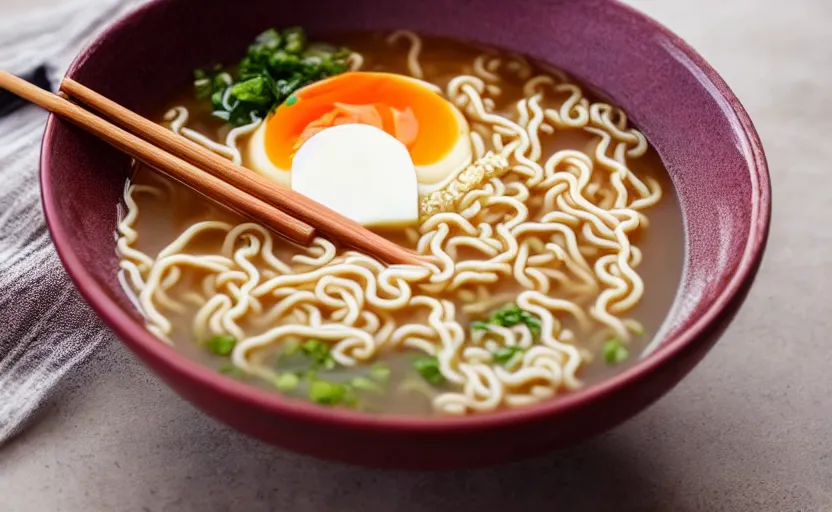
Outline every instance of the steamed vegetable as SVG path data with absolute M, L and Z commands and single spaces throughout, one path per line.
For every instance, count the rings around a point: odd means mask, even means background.
M 288 105 L 294 102 L 292 94 L 300 88 L 316 81 L 345 72 L 348 68 L 347 57 L 351 54 L 350 50 L 320 43 L 309 43 L 304 30 L 298 26 L 281 31 L 270 29 L 259 35 L 249 47 L 246 54 L 233 71 L 218 65 L 211 69 L 199 69 L 194 72 L 195 80 L 194 84 L 196 97 L 210 102 L 215 116 L 225 120 L 236 126 L 247 124 L 263 118 L 285 101 Z

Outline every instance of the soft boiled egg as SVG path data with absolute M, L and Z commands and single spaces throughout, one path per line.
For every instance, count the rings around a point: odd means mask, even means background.
M 318 202 L 365 226 L 400 226 L 417 222 L 419 217 L 418 204 L 418 188 L 413 163 L 406 147 L 402 142 L 379 128 L 363 124 L 345 124 L 324 129 L 313 134 L 297 151 L 292 162 L 292 188 Z
M 293 187 L 293 161 L 302 148 L 316 135 L 336 126 L 351 124 L 369 125 L 388 134 L 404 146 L 414 166 L 419 191 L 427 193 L 438 188 L 471 163 L 472 155 L 468 123 L 458 109 L 439 94 L 434 86 L 423 81 L 402 75 L 376 72 L 347 72 L 306 86 L 291 96 L 254 132 L 245 149 L 245 165 L 287 187 Z M 351 169 L 339 169 L 336 156 L 330 173 L 351 172 Z M 366 151 L 374 151 L 372 144 L 362 144 Z

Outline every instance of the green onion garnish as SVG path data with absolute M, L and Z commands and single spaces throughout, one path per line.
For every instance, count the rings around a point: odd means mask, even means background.
M 489 330 L 489 323 L 484 321 L 476 320 L 477 321 L 472 321 L 470 324 L 470 329 L 473 330 L 483 330 L 485 331 Z
M 620 340 L 616 338 L 613 338 L 605 343 L 603 347 L 603 352 L 606 363 L 612 365 L 624 362 L 630 355 L 628 348 L 624 346 Z
M 377 393 L 384 393 L 384 388 L 380 384 L 375 381 L 368 378 L 359 376 L 354 378 L 350 382 L 350 384 L 355 390 L 372 392 Z
M 512 366 L 517 359 L 522 356 L 524 351 L 521 347 L 515 346 L 511 346 L 507 347 L 502 347 L 496 350 L 493 354 L 493 361 L 504 366 Z
M 246 376 L 245 372 L 239 368 L 231 364 L 226 364 L 219 368 L 219 373 L 235 378 L 242 378 Z
M 309 387 L 309 398 L 314 402 L 323 405 L 336 405 L 342 401 L 347 394 L 347 387 L 343 384 L 331 382 L 323 380 L 313 380 Z
M 326 362 L 330 357 L 330 347 L 322 341 L 317 339 L 311 339 L 301 344 L 301 350 L 317 364 L 326 366 Z
M 210 338 L 205 345 L 208 350 L 214 354 L 220 356 L 229 356 L 238 342 L 235 336 L 228 334 L 222 334 L 220 335 L 216 335 Z
M 237 64 L 232 74 L 224 70 L 223 66 L 217 66 L 207 70 L 195 70 L 194 83 L 196 97 L 210 103 L 214 116 L 238 126 L 251 123 L 257 119 L 264 119 L 281 104 L 289 106 L 297 101 L 296 91 L 309 84 L 347 71 L 349 67 L 347 59 L 351 53 L 348 49 L 319 44 L 309 44 L 304 30 L 298 26 L 281 31 L 270 29 L 259 35 L 249 47 L 245 55 Z
M 370 369 L 370 377 L 376 381 L 383 383 L 388 382 L 391 373 L 391 369 L 386 365 L 381 363 L 377 363 L 372 365 Z
M 293 373 L 283 373 L 278 375 L 274 382 L 275 385 L 278 390 L 284 393 L 293 391 L 297 389 L 300 384 L 300 380 L 299 376 Z
M 435 357 L 423 357 L 415 360 L 413 364 L 414 367 L 426 381 L 433 385 L 440 385 L 446 381 L 440 370 L 438 359 Z

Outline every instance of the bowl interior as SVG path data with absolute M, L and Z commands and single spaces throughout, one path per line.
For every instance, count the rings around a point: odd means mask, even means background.
M 358 0 L 345 9 L 343 2 L 320 0 L 305 2 L 251 1 L 244 9 L 233 7 L 231 1 L 201 2 L 197 0 L 162 0 L 146 5 L 114 26 L 74 63 L 68 76 L 146 116 L 191 81 L 191 69 L 217 61 L 228 61 L 241 54 L 254 35 L 271 26 L 303 25 L 313 32 L 408 28 L 422 33 L 449 36 L 516 51 L 563 69 L 602 92 L 626 111 L 660 153 L 680 198 L 686 233 L 685 264 L 678 297 L 660 336 L 663 345 L 651 358 L 709 320 L 731 295 L 732 281 L 744 276 L 759 258 L 768 218 L 768 184 L 759 144 L 745 112 L 716 74 L 678 38 L 622 5 L 604 0 L 489 2 L 428 0 L 395 4 L 378 0 Z M 60 256 L 83 294 L 135 351 L 149 351 L 173 361 L 183 358 L 162 346 L 144 330 L 140 319 L 118 284 L 114 234 L 118 205 L 129 170 L 128 158 L 61 120 L 51 118 L 44 144 L 42 179 L 46 215 Z M 638 373 L 637 366 L 625 373 Z

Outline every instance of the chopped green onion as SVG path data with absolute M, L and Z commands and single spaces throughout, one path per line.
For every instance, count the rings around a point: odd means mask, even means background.
M 210 338 L 206 344 L 206 348 L 215 355 L 222 356 L 229 356 L 238 342 L 235 336 L 228 334 L 223 334 L 221 335 L 216 335 Z
M 323 341 L 316 339 L 310 339 L 302 343 L 295 340 L 286 341 L 284 350 L 278 355 L 276 365 L 278 369 L 285 371 L 291 371 L 301 375 L 312 375 L 314 370 L 332 370 L 336 368 L 337 362 L 330 356 L 330 347 Z
M 213 91 L 213 84 L 211 78 L 205 70 L 198 69 L 194 71 L 194 78 L 195 94 L 198 99 L 205 99 L 210 97 Z
M 272 103 L 274 99 L 272 92 L 273 85 L 268 81 L 272 78 L 261 75 L 235 84 L 231 89 L 231 93 L 237 100 L 258 105 L 264 105 Z
M 485 331 L 489 330 L 489 323 L 484 321 L 476 320 L 477 321 L 472 321 L 469 326 L 471 330 L 483 330 Z
M 440 370 L 438 359 L 435 357 L 423 357 L 415 360 L 413 363 L 414 367 L 427 382 L 434 385 L 440 385 L 446 381 Z
M 527 325 L 536 325 L 539 327 L 540 323 L 539 319 L 535 316 L 528 312 L 523 310 L 514 304 L 508 304 L 503 309 L 493 312 L 491 316 L 491 322 L 506 327 L 510 327 L 524 322 Z
M 301 343 L 296 339 L 290 339 L 283 344 L 284 349 L 281 354 L 283 356 L 290 356 L 296 354 L 301 348 Z
M 302 27 L 292 27 L 284 30 L 282 35 L 285 39 L 284 47 L 287 52 L 296 54 L 302 52 L 306 46 L 306 34 Z
M 323 405 L 335 405 L 341 402 L 347 394 L 347 387 L 343 384 L 331 382 L 323 380 L 315 380 L 311 382 L 309 389 L 309 398 L 314 402 Z
M 472 321 L 469 327 L 473 330 L 488 330 L 490 324 L 506 327 L 512 327 L 521 323 L 526 325 L 533 336 L 539 336 L 541 329 L 541 322 L 538 317 L 520 308 L 515 304 L 507 304 L 501 309 L 493 311 L 488 321 Z
M 249 50 L 251 52 L 269 50 L 276 50 L 280 48 L 282 41 L 281 34 L 276 29 L 272 28 L 258 35 Z
M 490 318 L 491 322 L 500 326 L 509 327 L 516 325 L 522 322 L 522 318 L 520 309 L 516 307 L 495 311 Z
M 295 94 L 291 94 L 286 100 L 283 104 L 287 106 L 291 106 L 293 105 L 297 102 L 298 98 Z
M 541 327 L 541 323 L 540 319 L 536 316 L 522 309 L 521 314 L 521 318 L 524 324 L 528 327 L 530 332 L 535 336 L 540 334 Z
M 386 365 L 381 363 L 377 363 L 372 365 L 370 369 L 370 377 L 375 380 L 379 382 L 384 383 L 388 382 L 391 373 L 391 369 Z
M 320 367 L 326 370 L 331 370 L 336 367 L 336 363 L 330 354 L 330 346 L 318 339 L 310 339 L 301 345 L 301 349 L 307 356 L 311 358 L 315 367 Z
M 323 364 L 329 356 L 330 349 L 328 345 L 322 341 L 317 339 L 311 339 L 301 344 L 301 350 L 318 364 Z
M 293 94 L 302 87 L 315 82 L 347 71 L 349 67 L 347 60 L 351 51 L 324 44 L 308 44 L 305 31 L 298 26 L 279 31 L 271 28 L 259 35 L 249 47 L 245 55 L 237 64 L 233 75 L 223 70 L 223 66 L 217 66 L 210 70 L 196 70 L 193 76 L 196 98 L 210 100 L 213 110 L 213 115 L 237 126 L 251 123 L 258 119 L 264 119 L 281 104 L 292 105 L 298 98 Z
M 290 392 L 296 390 L 300 384 L 300 380 L 299 376 L 293 373 L 282 373 L 275 379 L 274 383 L 278 390 L 282 392 Z
M 232 377 L 237 378 L 241 378 L 246 376 L 245 372 L 239 368 L 231 364 L 226 364 L 219 368 L 219 373 Z
M 629 358 L 629 350 L 624 346 L 620 340 L 613 338 L 605 343 L 603 347 L 603 352 L 605 360 L 607 364 L 619 364 Z
M 522 356 L 524 349 L 517 346 L 510 346 L 506 347 L 502 347 L 496 350 L 493 354 L 493 360 L 497 363 L 506 366 L 512 366 L 517 359 Z
M 384 388 L 376 382 L 368 378 L 359 376 L 354 378 L 350 381 L 350 385 L 355 389 L 361 391 L 367 391 L 377 393 L 384 393 Z

